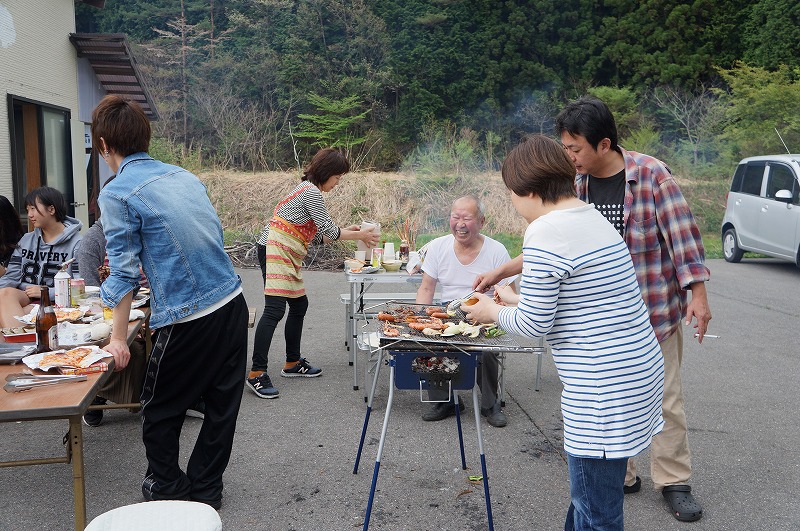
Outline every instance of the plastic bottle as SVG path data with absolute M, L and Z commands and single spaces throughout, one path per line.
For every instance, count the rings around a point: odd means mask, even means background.
M 49 290 L 46 286 L 41 286 L 41 293 L 39 307 L 35 323 L 35 328 L 37 336 L 37 352 L 47 352 L 56 349 L 58 345 L 57 330 L 57 317 L 54 309 L 50 301 Z
M 77 276 L 70 280 L 70 284 L 71 306 L 76 307 L 80 306 L 80 302 L 85 293 L 85 280 L 79 276 Z
M 70 306 L 70 290 L 69 285 L 70 275 L 65 269 L 61 269 L 54 277 L 55 296 L 55 306 L 62 308 Z

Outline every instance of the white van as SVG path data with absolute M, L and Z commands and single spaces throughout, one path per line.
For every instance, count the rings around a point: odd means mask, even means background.
M 793 262 L 800 267 L 800 163 L 800 154 L 749 157 L 742 160 L 736 169 L 726 201 L 726 208 L 721 229 L 724 257 L 729 262 L 738 263 L 746 250 Z

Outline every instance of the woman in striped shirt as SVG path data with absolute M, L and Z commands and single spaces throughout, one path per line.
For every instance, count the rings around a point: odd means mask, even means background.
M 571 499 L 564 529 L 623 530 L 623 488 L 627 459 L 643 451 L 662 428 L 663 359 L 640 293 L 629 252 L 617 230 L 592 206 L 577 199 L 574 187 L 575 167 L 559 143 L 538 134 L 524 139 L 505 159 L 501 172 L 515 208 L 529 223 L 523 243 L 523 269 L 519 295 L 500 289 L 497 294 L 510 306 L 500 306 L 483 294 L 474 306 L 461 306 L 471 319 L 486 323 L 495 321 L 508 332 L 531 337 L 547 336 L 563 388 L 561 406 L 564 425 L 564 447 L 568 457 Z
M 342 229 L 337 226 L 326 209 L 322 193 L 331 191 L 350 168 L 349 162 L 338 150 L 327 148 L 317 152 L 305 170 L 301 183 L 276 205 L 272 218 L 258 240 L 258 255 L 265 284 L 265 307 L 255 333 L 252 366 L 246 384 L 261 398 L 277 398 L 279 394 L 267 373 L 268 355 L 275 329 L 285 313 L 287 304 L 290 310 L 285 324 L 286 362 L 280 375 L 287 377 L 316 377 L 322 375 L 322 369 L 311 366 L 300 354 L 303 321 L 308 307 L 308 299 L 305 293 L 301 270 L 302 262 L 307 254 L 309 245 L 337 240 L 362 240 L 370 249 L 377 244 L 379 236 L 370 230 L 361 231 L 357 225 Z

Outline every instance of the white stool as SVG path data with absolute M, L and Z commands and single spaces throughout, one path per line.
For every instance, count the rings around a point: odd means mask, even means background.
M 222 531 L 222 523 L 217 511 L 208 505 L 203 503 L 187 501 L 152 501 L 123 506 L 104 513 L 96 517 L 84 530 L 89 531 L 142 531 L 146 530 L 173 531 Z

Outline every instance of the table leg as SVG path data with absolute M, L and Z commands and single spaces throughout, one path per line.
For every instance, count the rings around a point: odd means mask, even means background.
M 353 389 L 358 391 L 358 359 L 359 351 L 356 338 L 356 318 L 357 290 L 355 282 L 350 282 L 350 308 L 349 310 L 348 329 L 351 351 L 351 356 L 354 373 L 354 380 Z
M 83 531 L 86 526 L 86 512 L 85 491 L 84 468 L 83 443 L 81 419 L 81 415 L 69 417 L 69 442 L 71 454 L 73 473 L 74 506 L 75 512 L 75 526 L 77 531 Z

